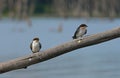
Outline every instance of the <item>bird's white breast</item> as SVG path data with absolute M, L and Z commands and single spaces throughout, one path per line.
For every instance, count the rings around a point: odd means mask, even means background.
M 82 37 L 85 33 L 86 32 L 86 28 L 80 28 L 79 31 L 76 36 L 78 37 Z
M 32 51 L 35 52 L 39 52 L 40 48 L 39 46 L 39 42 L 33 41 L 32 46 Z

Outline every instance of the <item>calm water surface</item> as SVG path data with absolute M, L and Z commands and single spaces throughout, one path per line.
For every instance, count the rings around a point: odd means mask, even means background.
M 95 34 L 96 33 L 101 32 L 120 26 L 120 19 L 118 19 L 110 20 L 106 18 L 102 19 L 93 18 L 89 19 L 75 19 L 69 18 L 71 19 L 53 18 L 32 18 L 32 27 L 29 27 L 27 23 L 23 21 L 17 21 L 8 19 L 4 18 L 6 19 L 0 20 L 0 44 L 1 42 L 0 49 L 0 62 L 6 61 L 17 58 L 18 57 L 25 56 L 31 53 L 29 47 L 31 40 L 35 37 L 39 37 L 42 44 L 42 49 L 40 50 L 44 50 L 72 40 L 72 38 L 71 38 L 79 24 L 84 23 L 88 25 L 88 31 L 87 35 Z M 0 78 L 120 78 L 120 40 L 119 38 L 104 43 L 84 48 L 76 50 L 58 57 L 52 59 L 41 63 L 30 66 L 28 69 L 22 69 L 13 71 L 6 73 L 0 75 Z M 58 33 L 57 29 L 59 25 L 62 25 L 63 29 L 63 31 Z

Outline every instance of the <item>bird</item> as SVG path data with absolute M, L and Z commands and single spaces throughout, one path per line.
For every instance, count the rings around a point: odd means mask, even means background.
M 36 53 L 40 51 L 41 47 L 42 47 L 40 41 L 39 43 L 39 38 L 35 37 L 37 38 L 33 38 L 33 40 L 31 44 L 30 43 L 30 48 L 33 53 Z
M 82 39 L 82 38 L 87 32 L 87 27 L 89 27 L 85 24 L 81 24 L 77 29 L 74 34 L 75 35 L 71 37 L 74 39 L 78 39 L 78 38 Z

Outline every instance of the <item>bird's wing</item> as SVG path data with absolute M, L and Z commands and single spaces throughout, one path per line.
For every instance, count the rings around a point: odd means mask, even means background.
M 80 25 L 75 32 L 73 38 L 74 40 L 76 37 L 76 35 L 79 31 Z
M 32 50 L 32 42 L 30 45 L 30 49 Z
M 40 42 L 39 41 L 39 44 L 40 50 L 42 46 Z
M 85 35 L 87 32 L 87 28 L 85 31 Z

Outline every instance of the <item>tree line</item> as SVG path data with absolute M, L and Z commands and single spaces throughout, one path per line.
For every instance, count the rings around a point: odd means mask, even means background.
M 120 5 L 120 0 L 0 0 L 0 17 L 4 16 L 8 16 L 12 18 L 16 17 L 19 18 L 26 18 L 33 15 L 43 15 L 54 16 L 71 17 L 115 17 L 120 16 L 120 8 L 118 7 L 120 7 L 119 3 Z

